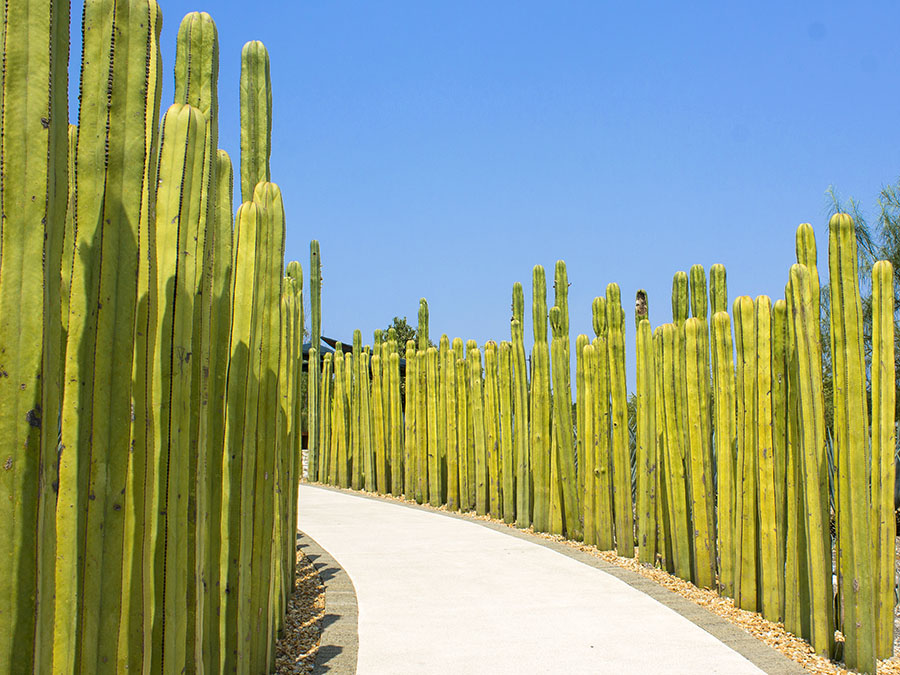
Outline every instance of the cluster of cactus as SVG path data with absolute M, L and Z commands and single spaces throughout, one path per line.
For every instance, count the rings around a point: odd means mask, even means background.
M 819 288 L 813 228 L 803 224 L 797 232 L 797 257 L 783 299 L 738 297 L 728 315 L 725 267 L 696 265 L 673 279 L 672 322 L 651 329 L 647 293 L 636 293 L 636 433 L 629 439 L 625 382 L 625 324 L 618 285 L 612 284 L 592 304 L 595 338 L 575 337 L 575 386 L 570 381 L 567 275 L 561 260 L 555 268 L 555 305 L 547 310 L 544 268 L 533 268 L 533 346 L 528 373 L 524 342 L 524 295 L 521 283 L 513 285 L 511 342 L 476 344 L 442 336 L 439 348 L 429 347 L 427 303 L 420 303 L 419 344 L 389 345 L 390 363 L 406 381 L 404 406 L 399 406 L 400 379 L 365 369 L 370 348 L 360 346 L 333 359 L 354 362 L 352 387 L 331 379 L 327 355 L 322 392 L 336 392 L 322 414 L 333 421 L 322 452 L 337 461 L 313 478 L 347 487 L 349 475 L 369 489 L 502 519 L 519 527 L 554 533 L 662 567 L 699 586 L 713 589 L 808 640 L 820 654 L 836 656 L 835 628 L 845 633 L 843 657 L 848 666 L 874 673 L 876 659 L 891 655 L 894 522 L 892 516 L 894 418 L 892 269 L 886 261 L 876 264 L 873 287 L 872 421 L 869 426 L 853 221 L 843 214 L 831 220 L 829 254 L 832 284 L 832 346 L 835 396 L 837 566 L 832 566 L 819 315 Z M 343 415 L 377 430 L 361 439 L 359 455 L 342 453 L 349 438 Z M 387 363 L 379 334 L 372 362 Z M 831 582 L 837 572 L 838 596 Z
M 0 599 L 0 672 L 182 672 L 271 672 L 274 644 L 294 578 L 297 482 L 300 468 L 302 271 L 293 263 L 283 275 L 284 213 L 279 189 L 269 179 L 271 100 L 267 53 L 260 42 L 247 43 L 241 58 L 242 204 L 233 223 L 231 160 L 217 145 L 218 37 L 208 14 L 188 14 L 179 28 L 175 66 L 175 101 L 159 124 L 162 69 L 159 42 L 162 17 L 154 0 L 86 1 L 78 126 L 67 126 L 68 3 L 22 0 L 0 9 L 3 58 L 0 202 L 2 206 L 0 304 L 7 318 L 0 322 L 0 519 L 8 543 Z

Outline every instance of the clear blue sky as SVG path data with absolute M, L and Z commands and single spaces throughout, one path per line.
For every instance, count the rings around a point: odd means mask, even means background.
M 671 319 L 670 291 L 673 272 L 720 262 L 728 269 L 729 303 L 740 294 L 781 296 L 794 253 L 794 230 L 801 221 L 815 224 L 823 263 L 827 187 L 857 198 L 874 218 L 878 189 L 900 176 L 900 2 L 625 3 L 501 1 L 393 2 L 180 2 L 163 0 L 164 105 L 171 100 L 176 31 L 185 12 L 209 10 L 220 34 L 220 144 L 238 161 L 238 87 L 241 45 L 249 39 L 261 39 L 270 50 L 274 98 L 272 177 L 283 189 L 287 213 L 286 260 L 299 259 L 308 275 L 309 239 L 320 240 L 324 265 L 323 333 L 348 340 L 358 327 L 367 342 L 397 314 L 415 323 L 419 297 L 429 299 L 432 336 L 508 340 L 512 283 L 522 281 L 529 308 L 532 265 L 544 264 L 550 278 L 557 258 L 569 264 L 571 333 L 591 332 L 590 303 L 613 280 L 623 288 L 629 349 L 633 352 L 632 302 L 637 288 L 648 289 L 653 326 Z M 80 32 L 80 2 L 73 3 L 73 32 Z M 73 39 L 73 73 L 81 52 Z

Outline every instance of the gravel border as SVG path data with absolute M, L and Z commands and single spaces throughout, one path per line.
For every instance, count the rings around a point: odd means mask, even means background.
M 327 551 L 308 535 L 301 531 L 297 532 L 297 545 L 314 565 L 325 588 L 325 612 L 321 623 L 322 629 L 315 664 L 312 670 L 313 675 L 321 675 L 328 673 L 335 675 L 354 675 L 357 671 L 357 660 L 359 644 L 358 627 L 358 604 L 355 589 L 349 576 Z
M 802 666 L 735 625 L 676 593 L 637 573 L 609 563 L 597 557 L 562 543 L 551 540 L 502 524 L 476 518 L 471 515 L 436 509 L 427 505 L 420 505 L 388 496 L 384 497 L 317 483 L 308 483 L 315 487 L 365 498 L 393 503 L 404 507 L 426 511 L 474 523 L 501 533 L 538 544 L 609 574 L 656 600 L 701 628 L 746 658 L 763 671 L 772 675 L 800 675 L 808 673 Z M 326 612 L 329 612 L 328 590 L 326 588 Z M 323 646 L 327 635 L 323 631 Z M 322 654 L 327 647 L 319 647 Z M 328 582 L 323 576 L 323 582 L 328 586 Z

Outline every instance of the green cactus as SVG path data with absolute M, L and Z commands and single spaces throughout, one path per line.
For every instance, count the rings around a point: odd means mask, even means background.
M 873 534 L 876 623 L 876 657 L 885 659 L 891 655 L 893 642 L 894 566 L 895 519 L 892 507 L 894 477 L 895 419 L 895 388 L 893 384 L 895 376 L 894 336 L 893 269 L 890 262 L 880 261 L 874 265 L 872 273 L 873 286 L 872 379 L 872 511 Z
M 416 448 L 415 471 L 416 478 L 415 499 L 419 504 L 423 504 L 428 498 L 428 424 L 426 351 L 419 349 L 416 354 L 416 409 L 415 413 L 416 427 Z
M 417 338 L 418 338 L 417 349 L 421 351 L 426 351 L 430 345 L 429 334 L 429 312 L 426 298 L 421 298 L 420 301 L 418 315 Z
M 484 348 L 484 399 L 485 459 L 487 470 L 486 480 L 488 507 L 489 513 L 496 518 L 501 517 L 500 488 L 500 436 L 498 367 L 497 344 L 493 341 L 488 341 Z
M 594 390 L 592 396 L 596 410 L 595 431 L 597 438 L 596 456 L 594 462 L 595 475 L 594 480 L 596 539 L 598 548 L 602 550 L 613 550 L 615 546 L 615 527 L 612 485 L 612 461 L 610 441 L 610 430 L 608 329 L 606 311 L 607 304 L 605 297 L 596 297 L 592 302 L 592 320 L 595 337 L 593 341 L 595 373 L 593 379 Z
M 254 301 L 257 258 L 256 254 L 262 218 L 258 204 L 244 203 L 238 210 L 235 222 L 233 277 L 233 305 L 225 411 L 225 455 L 223 467 L 223 512 L 220 578 L 222 586 L 231 592 L 223 594 L 222 624 L 226 635 L 238 635 L 241 573 L 240 560 L 240 548 L 243 525 L 242 498 L 245 475 L 249 473 L 253 452 L 252 433 L 247 427 L 248 416 L 245 411 L 250 407 L 248 396 L 254 388 L 252 375 L 251 340 L 254 318 L 252 309 Z M 237 663 L 237 644 L 223 645 L 222 661 L 224 669 L 234 669 Z
M 550 527 L 550 432 L 551 428 L 550 397 L 550 357 L 547 342 L 547 315 L 545 274 L 542 266 L 538 265 L 533 268 L 533 320 L 534 342 L 531 361 L 532 367 L 530 430 L 531 458 L 533 477 L 533 526 L 536 531 L 548 532 Z
M 656 390 L 655 373 L 651 327 L 645 313 L 637 313 L 640 319 L 637 326 L 636 347 L 637 371 L 636 379 L 637 391 L 637 436 L 636 440 L 637 524 L 639 560 L 645 563 L 655 563 L 657 548 L 656 488 L 655 475 L 657 471 Z M 642 291 L 639 290 L 637 307 L 642 305 L 646 313 L 646 294 L 641 304 Z
M 532 485 L 530 447 L 528 434 L 529 424 L 529 401 L 528 394 L 529 382 L 526 355 L 524 344 L 524 291 L 521 283 L 517 282 L 513 288 L 513 317 L 511 323 L 513 386 L 515 462 L 516 482 L 516 526 L 520 528 L 528 528 L 532 521 Z
M 796 264 L 791 267 L 789 306 L 791 317 L 792 352 L 795 357 L 799 398 L 798 417 L 800 421 L 798 439 L 803 499 L 802 510 L 805 516 L 806 552 L 809 580 L 809 640 L 816 653 L 830 657 L 834 648 L 834 624 L 827 486 L 828 482 L 828 470 L 825 455 L 824 401 L 822 392 L 818 310 L 818 286 L 816 278 L 806 265 Z
M 0 323 L 0 382 L 0 464 L 6 467 L 0 478 L 2 532 L 5 538 L 0 589 L 0 672 L 15 672 L 48 669 L 53 640 L 54 548 L 53 482 L 55 475 L 63 364 L 60 274 L 67 195 L 67 77 L 69 4 L 33 1 L 8 3 L 0 10 L 3 68 L 0 77 L 0 107 L 3 123 L 0 157 L 2 167 L 0 248 L 3 265 L 0 299 L 4 319 Z M 75 557 L 68 562 L 74 571 Z M 47 161 L 27 161 L 39 157 Z
M 709 276 L 710 278 L 709 291 L 711 310 L 713 314 L 720 312 L 727 311 L 728 306 L 727 301 L 727 280 L 725 267 L 721 264 L 715 264 L 710 267 Z
M 403 469 L 403 421 L 401 411 L 399 355 L 392 347 L 390 352 L 388 370 L 388 402 L 390 409 L 390 443 L 391 469 L 390 473 L 391 481 L 391 494 L 398 496 L 402 495 L 404 478 Z M 396 339 L 391 342 L 396 345 Z
M 755 311 L 752 299 L 746 295 L 735 299 L 733 311 L 736 354 L 737 451 L 736 474 L 739 478 L 735 487 L 735 529 L 734 536 L 736 573 L 735 578 L 735 600 L 743 610 L 757 611 L 757 575 L 759 550 L 756 543 L 758 534 L 757 496 L 758 490 L 757 431 L 757 399 L 756 394 L 757 360 Z
M 258 41 L 250 41 L 243 46 L 241 57 L 240 99 L 241 115 L 241 194 L 244 201 L 252 200 L 257 183 L 270 181 L 269 159 L 271 151 L 272 107 L 269 55 L 263 44 Z
M 469 480 L 469 461 L 470 451 L 468 441 L 469 411 L 467 380 L 467 367 L 465 358 L 460 358 L 458 350 L 454 349 L 457 387 L 456 391 L 457 401 L 457 439 L 459 495 L 459 507 L 461 511 L 471 511 L 474 507 L 474 502 L 471 498 L 472 492 L 472 487 Z M 458 339 L 461 346 L 461 339 L 457 338 L 454 342 L 454 347 Z
M 468 383 L 469 397 L 474 439 L 475 497 L 475 510 L 478 515 L 486 515 L 489 508 L 488 472 L 485 426 L 484 422 L 485 416 L 484 396 L 482 378 L 481 356 L 477 347 L 467 348 Z
M 682 271 L 678 271 L 673 278 L 672 301 L 672 317 L 675 324 L 680 326 L 689 316 L 690 305 L 689 298 L 689 280 L 687 274 Z
M 359 411 L 360 429 L 359 450 L 364 489 L 369 492 L 376 492 L 376 483 L 374 445 L 373 441 L 374 435 L 372 422 L 374 413 L 370 396 L 372 385 L 372 379 L 370 375 L 370 357 L 368 351 L 364 350 L 360 352 L 360 359 L 357 365 L 357 377 L 360 383 L 359 392 Z
M 455 352 L 449 349 L 442 354 L 441 369 L 442 399 L 446 410 L 444 434 L 446 440 L 447 466 L 446 484 L 447 504 L 451 510 L 459 510 L 460 505 L 459 482 L 459 440 L 457 428 L 457 383 L 455 361 Z
M 577 478 L 576 487 L 580 494 L 584 495 L 584 474 L 583 470 L 585 459 L 584 455 L 586 439 L 581 435 L 581 430 L 585 423 L 584 419 L 586 407 L 584 403 L 585 393 L 585 370 L 583 360 L 583 349 L 589 342 L 588 336 L 580 333 L 576 338 L 575 352 L 576 360 L 576 387 L 575 396 L 576 404 L 575 408 L 576 416 L 575 424 L 576 436 L 576 464 Z
M 405 375 L 405 394 L 404 417 L 405 428 L 404 445 L 404 493 L 407 498 L 413 498 L 416 475 L 414 471 L 416 452 L 416 388 L 417 384 L 416 365 L 416 352 L 414 340 L 408 340 L 406 344 L 405 357 L 406 370 Z
M 335 387 L 334 392 L 334 417 L 336 426 L 332 431 L 333 444 L 332 449 L 332 461 L 334 468 L 333 479 L 335 485 L 345 488 L 349 487 L 349 473 L 348 469 L 349 459 L 349 439 L 348 390 L 346 373 L 353 366 L 349 362 L 352 357 L 348 354 L 344 354 L 342 344 L 338 342 L 335 349 L 334 366 Z M 379 458 L 377 440 L 376 442 L 376 481 L 378 474 L 378 466 Z M 373 391 L 373 402 L 378 409 L 379 407 Z M 383 447 L 380 460 L 383 461 Z
M 499 345 L 498 374 L 500 429 L 500 491 L 502 516 L 505 522 L 512 523 L 516 520 L 515 469 L 515 461 L 513 441 L 512 378 L 512 344 L 503 340 Z
M 686 433 L 686 459 L 691 465 L 689 489 L 693 527 L 692 532 L 692 541 L 694 556 L 694 583 L 700 587 L 714 588 L 716 579 L 715 521 L 711 516 L 714 497 L 711 467 L 709 463 L 710 452 L 708 446 L 710 439 L 709 434 L 702 421 L 708 418 L 708 404 L 709 400 L 704 382 L 707 360 L 705 349 L 706 321 L 693 316 L 684 323 L 685 347 L 686 415 L 688 422 Z
M 785 299 L 777 299 L 772 308 L 772 419 L 773 451 L 775 467 L 775 499 L 777 539 L 777 569 L 785 570 L 787 531 L 787 467 L 789 454 L 788 447 L 788 328 L 787 305 Z M 785 621 L 786 587 L 784 574 L 779 574 L 779 616 Z
M 569 370 L 566 349 L 567 336 L 564 332 L 567 321 L 563 317 L 563 313 L 558 306 L 554 306 L 548 313 L 553 334 L 552 352 L 553 362 L 554 400 L 553 411 L 555 428 L 560 430 L 557 434 L 556 458 L 558 469 L 557 480 L 560 499 L 563 530 L 569 539 L 583 539 L 583 530 L 581 519 L 580 495 L 576 494 L 575 450 L 572 434 L 568 430 L 573 429 L 570 390 L 568 384 Z M 558 286 L 560 282 L 559 276 L 557 282 Z
M 368 382 L 364 385 L 359 375 L 359 366 L 362 350 L 362 334 L 358 329 L 353 332 L 352 362 L 353 360 L 352 379 L 350 398 L 350 462 L 351 466 L 350 479 L 350 486 L 356 490 L 361 489 L 363 481 L 361 445 L 361 390 L 363 386 L 368 386 Z
M 776 464 L 774 452 L 774 427 L 772 393 L 773 388 L 772 359 L 772 321 L 771 302 L 769 296 L 760 296 L 755 299 L 756 388 L 756 464 L 758 471 L 757 484 L 758 544 L 754 544 L 759 550 L 758 579 L 758 591 L 761 614 L 770 621 L 779 621 L 781 617 L 781 599 L 783 595 L 783 573 L 778 560 L 778 542 L 781 536 L 778 526 L 776 495 Z
M 448 411 L 447 410 L 447 393 L 448 379 L 454 374 L 443 369 L 443 365 L 450 351 L 450 341 L 447 335 L 443 334 L 439 340 L 438 359 L 436 368 L 437 376 L 437 421 L 439 470 L 441 489 L 441 503 L 445 502 L 447 498 L 448 450 L 448 440 L 446 436 Z
M 875 601 L 873 578 L 873 548 L 871 521 L 873 505 L 870 495 L 871 482 L 868 473 L 868 407 L 866 395 L 866 368 L 862 336 L 862 311 L 858 280 L 855 226 L 852 217 L 838 213 L 829 221 L 829 274 L 831 281 L 831 328 L 834 371 L 834 426 L 837 467 L 836 514 L 840 552 L 838 560 L 843 606 L 844 660 L 848 667 L 864 672 L 875 673 L 876 647 Z
M 677 405 L 677 393 L 680 387 L 679 373 L 676 364 L 679 353 L 679 327 L 674 324 L 666 324 L 660 327 L 660 351 L 657 355 L 657 362 L 662 364 L 661 382 L 660 386 L 662 394 L 665 456 L 664 465 L 666 480 L 665 493 L 669 524 L 669 536 L 672 553 L 672 566 L 676 575 L 685 580 L 692 578 L 692 571 L 690 534 L 692 530 L 686 492 L 685 452 L 681 430 L 682 418 Z
M 429 347 L 426 352 L 427 424 L 427 467 L 428 501 L 433 506 L 440 506 L 442 502 L 441 475 L 440 440 L 443 430 L 440 426 L 439 406 L 440 398 L 440 391 L 438 370 L 439 366 L 439 353 L 437 348 Z
M 319 382 L 321 371 L 319 358 L 321 339 L 321 266 L 319 241 L 312 240 L 310 244 L 310 341 L 311 347 L 308 357 L 308 370 L 309 374 L 307 412 L 307 420 L 310 474 L 321 480 L 319 456 L 322 446 L 318 444 L 320 433 L 318 412 L 323 409 L 323 403 L 318 396 L 320 388 Z
M 596 465 L 599 443 L 596 420 L 597 407 L 594 402 L 595 380 L 596 375 L 595 352 L 593 345 L 587 343 L 583 348 L 582 360 L 584 371 L 584 391 L 582 403 L 584 407 L 583 426 L 578 432 L 582 434 L 584 446 L 584 462 L 580 468 L 584 477 L 582 505 L 583 509 L 583 540 L 585 544 L 597 546 L 597 536 L 596 509 L 597 502 L 596 479 Z
M 616 542 L 618 555 L 626 557 L 634 557 L 634 530 L 630 456 L 627 423 L 627 413 L 625 369 L 624 313 L 621 306 L 619 286 L 611 282 L 606 288 L 610 395 L 611 441 L 613 464 L 613 492 L 615 504 L 616 524 Z
M 735 483 L 736 479 L 734 450 L 735 436 L 735 382 L 733 362 L 733 351 L 730 320 L 727 312 L 719 311 L 713 315 L 713 336 L 716 367 L 714 385 L 717 474 L 718 511 L 717 530 L 720 561 L 719 572 L 719 593 L 728 597 L 734 597 L 735 577 L 734 509 L 735 505 Z
M 662 325 L 654 330 L 653 339 L 653 346 L 656 380 L 657 474 L 656 478 L 657 494 L 658 549 L 663 569 L 674 575 L 677 546 L 675 542 L 677 532 L 674 507 L 670 493 L 670 476 L 668 453 L 669 447 L 666 426 L 666 403 L 673 405 L 673 400 L 667 400 L 667 390 L 664 385 L 667 372 L 666 367 L 666 350 Z
M 383 494 L 387 493 L 386 468 L 386 440 L 384 434 L 384 420 L 385 400 L 383 388 L 382 359 L 381 355 L 373 354 L 371 361 L 373 374 L 372 381 L 372 427 L 374 434 L 374 460 L 375 482 L 377 492 Z

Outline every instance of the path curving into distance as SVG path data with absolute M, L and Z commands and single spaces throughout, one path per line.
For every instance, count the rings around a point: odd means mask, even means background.
M 356 591 L 358 606 L 358 671 L 361 675 L 449 673 L 471 675 L 511 673 L 663 673 L 748 675 L 762 673 L 804 672 L 797 665 L 703 609 L 700 622 L 736 645 L 749 659 L 673 609 L 605 571 L 597 568 L 586 553 L 584 562 L 551 548 L 556 545 L 506 529 L 509 534 L 474 521 L 346 492 L 301 483 L 299 498 L 299 529 L 314 539 L 347 573 Z M 669 605 L 668 595 L 680 598 L 651 582 L 651 592 Z

